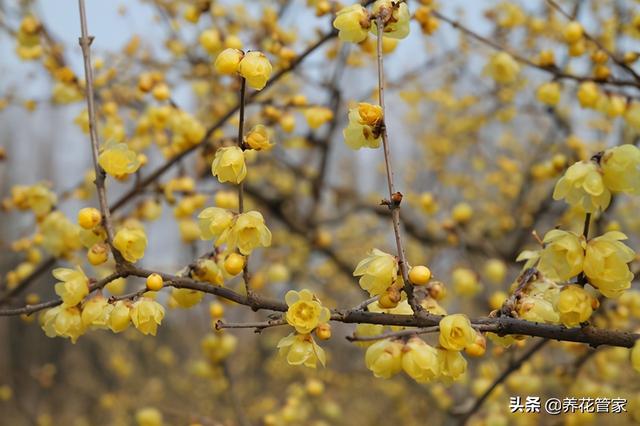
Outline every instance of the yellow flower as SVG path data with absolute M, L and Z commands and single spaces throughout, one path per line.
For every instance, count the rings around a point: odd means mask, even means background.
M 211 168 L 213 176 L 216 176 L 221 183 L 226 182 L 231 182 L 235 184 L 238 184 L 242 182 L 246 176 L 247 172 L 243 150 L 235 145 L 230 147 L 222 147 L 217 150 Z
M 232 226 L 234 214 L 225 209 L 217 207 L 211 207 L 203 210 L 198 216 L 198 223 L 200 230 L 202 239 L 205 240 L 215 239 L 216 240 L 224 238 L 223 236 Z
M 588 320 L 591 316 L 593 312 L 593 306 L 594 300 L 590 294 L 582 287 L 578 285 L 566 285 L 561 291 L 556 301 L 555 308 L 559 315 L 560 322 L 569 327 L 575 327 Z
M 511 55 L 505 52 L 500 52 L 493 55 L 485 68 L 485 72 L 494 79 L 498 83 L 506 84 L 513 83 L 516 79 L 520 71 L 520 66 Z
M 165 315 L 165 311 L 162 305 L 151 299 L 143 297 L 132 304 L 130 311 L 130 318 L 135 327 L 142 333 L 146 335 L 156 335 L 157 329 Z
M 439 324 L 440 327 L 439 342 L 441 346 L 449 350 L 460 351 L 474 343 L 476 339 L 476 332 L 471 326 L 471 324 L 467 316 L 463 314 L 454 314 L 443 317 Z
M 214 67 L 217 72 L 221 74 L 230 75 L 235 74 L 238 70 L 239 65 L 244 55 L 242 51 L 232 48 L 227 48 L 220 53 L 216 58 L 214 63 Z
M 487 261 L 484 266 L 484 273 L 489 280 L 495 284 L 499 284 L 503 282 L 507 272 L 507 267 L 503 261 L 499 259 L 494 258 Z
M 104 297 L 99 295 L 89 300 L 83 305 L 81 317 L 84 327 L 89 328 L 89 327 L 101 329 L 105 329 L 108 328 L 108 324 L 111 311 L 113 309 L 113 305 L 109 304 L 107 299 Z
M 110 175 L 116 177 L 122 177 L 135 172 L 140 166 L 137 153 L 129 148 L 125 143 L 107 143 L 100 154 L 98 160 L 101 167 Z
M 288 308 L 286 315 L 286 320 L 288 324 L 295 328 L 296 331 L 301 334 L 310 334 L 318 325 L 326 323 L 330 317 L 330 311 L 319 302 L 309 290 L 304 289 L 299 292 L 291 290 L 286 293 L 285 298 Z
M 353 273 L 354 276 L 361 276 L 359 283 L 362 288 L 369 292 L 370 296 L 375 296 L 382 295 L 392 284 L 396 279 L 398 275 L 398 263 L 395 257 L 375 248 L 369 252 L 367 257 L 358 263 Z
M 600 92 L 597 84 L 593 82 L 589 81 L 580 84 L 577 93 L 577 97 L 582 108 L 592 108 L 596 106 L 600 97 Z
M 85 331 L 85 327 L 82 322 L 80 309 L 76 307 L 70 307 L 63 305 L 48 310 L 41 316 L 41 325 L 45 333 L 49 337 L 54 337 L 59 336 L 65 338 L 70 338 L 73 344 Z
M 410 14 L 407 6 L 405 2 L 399 2 L 391 0 L 377 0 L 372 7 L 372 15 L 375 16 L 382 12 L 383 16 L 387 15 L 381 11 L 385 9 L 392 12 L 391 13 L 388 19 L 384 22 L 383 35 L 390 38 L 401 39 L 407 37 L 410 31 Z M 378 34 L 376 26 L 376 21 L 372 20 L 371 30 L 373 34 Z
M 459 295 L 471 297 L 478 293 L 482 289 L 482 285 L 478 281 L 477 276 L 474 271 L 467 268 L 456 268 L 452 273 L 452 282 L 455 292 L 459 294 Z
M 57 257 L 68 257 L 72 251 L 79 249 L 82 245 L 80 239 L 80 227 L 74 224 L 60 211 L 53 211 L 46 216 L 39 226 L 42 237 L 42 246 L 49 252 Z
M 277 347 L 279 350 L 279 355 L 286 357 L 287 362 L 291 365 L 303 365 L 312 368 L 316 368 L 318 360 L 323 367 L 326 363 L 326 356 L 324 350 L 316 344 L 311 335 L 305 334 L 298 334 L 292 333 L 278 342 Z
M 357 108 L 350 109 L 348 114 L 349 120 L 348 126 L 343 131 L 343 136 L 348 147 L 355 150 L 365 147 L 372 148 L 379 148 L 381 139 L 380 126 L 383 116 L 381 106 L 364 103 L 360 103 Z
M 151 407 L 146 407 L 136 411 L 135 417 L 137 426 L 163 426 L 163 418 L 161 412 L 155 408 Z
M 450 351 L 445 349 L 437 348 L 441 377 L 445 379 L 445 382 L 457 380 L 459 378 L 466 372 L 467 364 L 466 360 L 459 351 Z
M 540 258 L 538 268 L 545 276 L 553 280 L 568 280 L 582 272 L 584 257 L 584 239 L 571 232 L 559 230 L 552 230 L 546 234 L 543 241 L 545 245 L 540 254 Z
M 631 362 L 634 369 L 638 372 L 640 372 L 640 340 L 636 340 L 633 347 L 631 351 Z
M 640 149 L 629 143 L 606 150 L 604 153 L 601 162 L 604 183 L 609 190 L 618 192 L 625 192 L 636 195 L 640 195 Z
M 600 209 L 605 210 L 611 201 L 611 194 L 609 190 L 605 185 L 597 166 L 592 161 L 586 162 L 582 161 L 574 164 L 566 170 L 565 174 L 556 184 L 553 194 L 555 200 L 565 199 L 567 203 L 573 206 L 580 206 L 588 213 L 593 213 Z
M 256 90 L 260 90 L 264 88 L 272 72 L 272 66 L 267 57 L 261 52 L 253 51 L 245 54 L 241 60 L 238 67 L 238 73 L 245 78 L 248 85 Z
M 304 109 L 303 114 L 304 115 L 308 125 L 312 129 L 316 129 L 318 128 L 333 118 L 333 112 L 331 109 L 324 107 L 310 107 Z
M 268 129 L 262 125 L 257 125 L 251 129 L 244 138 L 244 142 L 252 149 L 257 150 L 269 150 L 274 145 L 270 141 L 270 137 Z
M 203 338 L 201 342 L 201 348 L 207 358 L 212 362 L 217 363 L 223 360 L 232 354 L 236 350 L 237 344 L 237 338 L 231 334 L 218 332 L 214 334 L 210 333 Z
M 524 296 L 519 301 L 517 311 L 519 318 L 529 321 L 554 324 L 559 322 L 560 318 L 558 312 L 555 310 L 552 302 L 541 297 L 529 296 Z
M 437 350 L 429 345 L 420 338 L 414 337 L 406 343 L 402 356 L 402 367 L 405 373 L 421 384 L 430 381 L 439 376 L 440 372 L 440 364 Z
M 382 378 L 389 378 L 402 370 L 402 354 L 404 345 L 398 341 L 393 341 L 388 339 L 384 339 L 375 343 L 368 348 L 365 355 L 365 363 L 368 369 L 372 371 L 375 377 Z
M 361 4 L 355 4 L 351 6 L 343 8 L 337 12 L 333 25 L 339 31 L 338 35 L 339 39 L 346 42 L 359 43 L 366 39 L 370 25 L 369 15 L 366 9 Z
M 547 82 L 538 87 L 536 94 L 537 99 L 542 103 L 551 106 L 555 106 L 559 102 L 560 98 L 560 85 L 556 82 Z
M 135 262 L 144 257 L 144 253 L 147 245 L 147 238 L 145 232 L 141 229 L 137 228 L 133 229 L 129 228 L 123 228 L 117 232 L 113 240 L 113 245 L 128 262 Z
M 69 307 L 78 305 L 89 293 L 89 281 L 85 274 L 79 269 L 55 268 L 52 273 L 55 278 L 61 281 L 55 284 L 55 292 L 62 300 L 64 304 Z
M 222 43 L 221 38 L 219 33 L 215 28 L 205 30 L 200 34 L 199 39 L 200 44 L 209 54 L 213 54 L 219 50 Z
M 202 300 L 204 296 L 204 292 L 196 290 L 185 288 L 173 288 L 171 295 L 172 300 L 178 307 L 185 308 L 189 308 L 194 306 Z
M 617 231 L 610 231 L 601 236 L 591 239 L 587 244 L 584 266 L 584 272 L 589 280 L 589 283 L 598 288 L 601 293 L 607 297 L 617 297 L 625 290 L 629 288 L 634 275 L 630 270 L 627 264 L 635 259 L 635 252 L 620 241 L 627 239 L 626 235 Z
M 118 333 L 123 331 L 128 328 L 131 322 L 130 313 L 129 303 L 121 300 L 116 302 L 110 312 L 109 316 L 108 325 L 111 331 Z
M 249 255 L 256 247 L 267 247 L 271 245 L 272 234 L 265 224 L 264 219 L 261 213 L 257 211 L 252 211 L 240 214 L 236 217 L 233 225 L 227 235 L 226 240 L 220 243 L 227 242 L 227 251 L 234 251 L 236 246 L 242 255 Z

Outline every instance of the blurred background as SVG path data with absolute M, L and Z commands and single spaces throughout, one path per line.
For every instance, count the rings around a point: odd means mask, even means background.
M 524 64 L 515 84 L 498 85 L 485 69 L 495 49 L 442 21 L 432 35 L 413 19 L 409 38 L 386 44 L 387 118 L 398 188 L 405 195 L 402 212 L 410 264 L 427 264 L 447 289 L 447 296 L 439 301 L 445 311 L 484 316 L 501 304 L 523 265 L 514 262 L 519 252 L 536 244 L 532 231 L 542 234 L 556 226 L 581 230 L 580 214 L 550 199 L 554 184 L 567 166 L 612 145 L 637 142 L 637 124 L 614 114 L 579 108 L 574 81 L 562 81 L 562 100 L 553 107 L 536 100 L 536 88 L 554 76 Z M 172 308 L 169 291 L 157 297 L 168 311 L 156 338 L 129 330 L 120 335 L 100 330 L 84 334 L 77 343 L 45 337 L 36 316 L 0 318 L 0 425 L 129 425 L 145 406 L 160 410 L 167 425 L 291 424 L 296 425 L 457 424 L 456 412 L 468 408 L 523 345 L 506 350 L 490 343 L 485 359 L 471 360 L 468 377 L 459 383 L 419 385 L 404 376 L 388 380 L 374 379 L 363 363 L 364 349 L 345 340 L 355 327 L 338 323 L 327 343 L 328 367 L 316 370 L 288 366 L 277 354 L 276 343 L 287 334 L 279 326 L 256 334 L 251 329 L 227 330 L 228 340 L 213 331 L 211 311 L 231 322 L 263 321 L 268 315 L 207 297 L 191 309 Z M 350 151 L 342 142 L 348 109 L 358 102 L 376 102 L 374 36 L 358 46 L 330 39 L 247 107 L 247 129 L 260 122 L 271 127 L 276 148 L 249 161 L 248 207 L 262 212 L 274 236 L 272 247 L 253 256 L 250 265 L 258 291 L 281 300 L 288 289 L 311 288 L 330 309 L 355 306 L 367 297 L 350 273 L 373 246 L 395 253 L 389 212 L 378 204 L 387 191 L 381 150 Z M 175 134 L 171 128 L 147 135 L 139 123 L 149 110 L 169 104 L 138 89 L 141 74 L 158 71 L 170 88 L 172 108 L 186 111 L 207 129 L 237 102 L 236 83 L 212 72 L 215 55 L 198 39 L 204 30 L 216 29 L 225 44 L 239 39 L 244 49 L 265 51 L 278 71 L 292 64 L 283 47 L 298 54 L 330 31 L 337 2 L 295 0 L 225 1 L 142 0 L 129 2 L 86 0 L 96 75 L 101 140 L 125 141 L 149 160 L 138 176 L 122 181 L 108 179 L 108 200 L 116 201 L 167 160 L 166 144 Z M 0 0 L 0 145 L 6 158 L 0 161 L 0 199 L 11 200 L 14 186 L 42 184 L 56 195 L 55 207 L 73 222 L 81 206 L 98 206 L 88 173 L 92 168 L 89 138 L 83 127 L 84 98 L 77 1 Z M 212 246 L 191 236 L 196 213 L 236 190 L 212 179 L 209 169 L 215 148 L 234 139 L 236 117 L 214 132 L 210 140 L 122 207 L 115 216 L 118 223 L 134 218 L 143 222 L 150 241 L 141 267 L 175 273 Z M 459 1 L 435 3 L 437 11 L 515 53 L 534 60 L 542 49 L 554 50 L 556 64 L 578 74 L 589 73 L 593 64 L 588 54 L 573 58 L 559 39 L 566 19 L 544 1 Z M 89 276 L 98 277 L 110 269 L 87 265 L 85 248 L 54 259 L 37 241 L 42 220 L 5 202 L 0 213 L 0 291 L 0 305 L 19 307 L 27 301 L 53 299 L 52 267 L 81 264 Z M 561 394 L 603 384 L 602 376 L 625 378 L 626 366 L 609 372 L 598 359 L 620 359 L 620 352 L 601 350 L 579 372 L 575 362 L 589 352 L 588 348 L 552 343 L 545 357 L 535 357 L 481 410 L 477 424 L 544 422 L 540 417 L 522 421 L 508 417 L 508 396 L 518 393 Z M 638 49 L 632 23 L 638 2 L 569 0 L 558 3 L 618 52 Z M 597 219 L 596 230 L 621 229 L 631 237 L 630 247 L 639 242 L 638 200 L 616 196 L 612 209 Z M 20 24 L 27 15 L 40 21 L 43 55 L 27 61 L 18 54 Z M 206 203 L 189 217 L 178 217 L 174 207 L 193 193 L 205 196 Z M 193 191 L 167 196 L 169 182 L 184 175 L 195 180 Z M 131 278 L 106 292 L 111 295 L 133 292 L 145 285 L 142 279 Z M 451 213 L 462 204 L 472 209 L 471 220 L 458 223 Z M 623 87 L 612 90 L 631 103 L 638 94 Z M 78 80 L 63 82 L 55 70 L 69 68 Z M 314 124 L 314 107 L 331 113 L 329 119 Z M 162 211 L 153 221 L 145 216 L 146 202 Z M 13 294 L 16 277 L 29 279 L 31 283 Z M 624 324 L 613 314 L 602 319 L 602 326 Z M 637 400 L 637 385 L 619 391 Z M 242 282 L 235 278 L 224 285 L 242 291 Z M 118 106 L 114 117 L 103 109 L 108 102 Z M 412 13 L 429 2 L 409 1 Z M 611 304 L 613 313 L 626 302 Z

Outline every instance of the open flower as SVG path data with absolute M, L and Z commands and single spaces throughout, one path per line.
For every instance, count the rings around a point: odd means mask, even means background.
M 129 303 L 125 301 L 120 300 L 115 303 L 109 315 L 108 325 L 111 331 L 118 333 L 123 331 L 128 328 L 131 322 L 130 311 Z
M 626 144 L 606 150 L 603 155 L 601 162 L 603 174 L 603 179 L 606 186 L 610 191 L 626 192 L 631 194 L 640 195 L 640 148 L 630 144 Z
M 358 263 L 353 273 L 354 276 L 361 276 L 359 283 L 362 288 L 369 292 L 370 296 L 375 296 L 382 295 L 392 284 L 396 279 L 398 275 L 398 263 L 395 257 L 375 248 L 369 252 L 367 257 Z
M 290 365 L 303 365 L 312 368 L 316 368 L 318 360 L 323 367 L 326 363 L 326 356 L 324 350 L 318 345 L 315 342 L 311 335 L 307 334 L 300 334 L 292 333 L 278 342 L 277 346 L 280 356 L 284 356 Z
M 387 339 L 383 339 L 375 343 L 368 348 L 365 355 L 365 362 L 368 369 L 372 371 L 375 377 L 384 378 L 389 378 L 402 370 L 402 353 L 404 345 L 400 342 Z
M 136 152 L 132 150 L 124 143 L 112 143 L 106 143 L 98 158 L 98 161 L 101 167 L 109 174 L 115 177 L 122 177 L 135 172 L 140 167 L 140 163 Z
M 568 280 L 582 272 L 584 257 L 584 239 L 571 232 L 559 230 L 552 230 L 546 234 L 543 241 L 545 246 L 540 252 L 540 258 L 538 268 L 544 275 L 553 280 Z
M 79 337 L 85 332 L 86 328 L 83 323 L 80 309 L 76 307 L 69 307 L 64 304 L 48 310 L 41 316 L 41 325 L 45 333 L 49 337 L 54 337 L 58 336 L 71 339 L 72 343 L 75 343 Z
M 352 149 L 356 150 L 364 147 L 371 148 L 379 148 L 381 139 L 380 126 L 382 122 L 383 114 L 381 106 L 365 103 L 360 103 L 357 108 L 353 108 L 349 110 L 349 124 L 343 131 L 343 135 L 345 139 L 345 143 Z
M 137 228 L 123 228 L 117 232 L 113 240 L 113 245 L 128 262 L 135 262 L 144 257 L 145 250 L 147 245 L 147 238 L 144 230 Z
M 225 241 L 220 241 L 220 243 L 227 242 L 227 251 L 233 251 L 237 247 L 240 252 L 244 255 L 249 255 L 256 247 L 267 247 L 271 245 L 272 234 L 265 224 L 264 219 L 261 213 L 257 211 L 250 211 L 250 212 L 239 214 L 236 218 L 232 227 L 228 233 Z
M 471 324 L 467 316 L 463 314 L 452 314 L 444 317 L 439 323 L 440 329 L 439 339 L 440 345 L 449 350 L 460 351 L 476 342 L 476 332 L 471 326 Z
M 330 317 L 330 311 L 319 302 L 309 290 L 304 289 L 299 292 L 291 290 L 284 296 L 288 307 L 286 314 L 286 319 L 287 323 L 295 328 L 298 333 L 303 334 L 311 333 L 318 325 L 326 323 Z
M 406 374 L 407 374 L 419 383 L 424 383 L 430 381 L 439 376 L 440 372 L 440 364 L 437 350 L 419 338 L 415 337 L 409 340 L 405 346 L 402 357 L 402 367 Z
M 203 210 L 197 217 L 202 239 L 207 240 L 215 239 L 216 240 L 225 238 L 222 236 L 232 227 L 234 215 L 228 210 L 217 207 L 211 207 Z
M 407 37 L 410 31 L 410 15 L 409 10 L 405 2 L 400 2 L 392 0 L 377 0 L 372 7 L 372 15 L 376 17 L 379 13 L 384 17 L 388 17 L 384 22 L 383 35 L 390 38 L 401 39 Z M 373 20 L 371 28 L 372 33 L 377 35 L 378 33 L 375 20 Z
M 601 236 L 591 239 L 587 244 L 584 266 L 584 271 L 590 283 L 599 289 L 601 293 L 607 297 L 617 297 L 625 290 L 629 288 L 634 275 L 630 270 L 628 265 L 635 257 L 635 252 L 620 241 L 628 239 L 626 235 L 620 232 L 614 231 L 610 231 Z
M 258 124 L 254 127 L 248 132 L 244 138 L 244 142 L 252 149 L 257 150 L 269 150 L 274 145 L 270 141 L 270 136 L 268 128 L 263 125 Z
M 466 372 L 467 362 L 460 352 L 456 351 L 451 351 L 444 349 L 437 349 L 440 367 L 441 376 L 447 381 L 453 381 L 458 379 Z
M 237 146 L 230 146 L 217 149 L 211 168 L 213 176 L 216 176 L 221 183 L 226 182 L 237 184 L 241 183 L 246 176 L 247 172 L 243 150 Z
M 361 4 L 355 4 L 351 6 L 343 8 L 337 12 L 336 17 L 333 22 L 333 26 L 339 30 L 338 35 L 339 39 L 343 41 L 357 43 L 364 41 L 367 37 L 368 32 L 371 25 L 368 12 Z
M 83 305 L 81 317 L 84 326 L 88 328 L 90 327 L 95 328 L 104 329 L 108 328 L 108 324 L 111 311 L 113 309 L 113 305 L 109 304 L 107 299 L 104 297 L 99 295 L 90 299 Z
M 132 304 L 130 311 L 130 318 L 135 327 L 142 333 L 146 335 L 151 335 L 156 336 L 157 328 L 160 325 L 165 314 L 165 311 L 162 305 L 151 299 L 143 297 Z
M 557 181 L 552 197 L 556 200 L 564 199 L 569 204 L 573 206 L 580 206 L 588 213 L 593 213 L 599 210 L 603 210 L 607 208 L 611 199 L 611 193 L 604 183 L 601 175 L 596 164 L 590 161 L 586 162 L 582 161 L 574 164 L 567 169 L 563 177 Z
M 79 269 L 55 268 L 52 273 L 54 277 L 61 281 L 55 284 L 55 292 L 62 300 L 64 305 L 68 307 L 77 305 L 89 294 L 89 281 L 85 274 Z
M 568 285 L 562 289 L 555 303 L 555 308 L 559 315 L 560 320 L 566 327 L 575 327 L 586 321 L 591 317 L 595 300 L 584 288 L 578 285 Z

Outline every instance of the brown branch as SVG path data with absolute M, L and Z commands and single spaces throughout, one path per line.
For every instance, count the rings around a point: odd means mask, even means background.
M 500 376 L 498 376 L 490 386 L 474 403 L 472 407 L 466 412 L 463 415 L 459 422 L 460 425 L 464 425 L 471 416 L 478 411 L 486 400 L 498 386 L 506 380 L 512 373 L 516 371 L 529 359 L 536 353 L 542 349 L 550 340 L 544 339 L 538 342 L 520 357 L 514 361 L 504 370 Z
M 583 30 L 583 36 L 588 40 L 595 44 L 598 49 L 602 51 L 614 62 L 632 76 L 633 76 L 636 81 L 640 81 L 640 75 L 637 74 L 636 71 L 623 61 L 616 55 L 608 49 L 594 37 L 589 34 L 588 32 Z M 548 4 L 566 18 L 573 21 L 576 17 L 564 11 L 554 0 L 546 0 Z
M 446 16 L 435 10 L 432 10 L 432 14 L 437 18 L 449 24 L 454 28 L 459 30 L 476 40 L 498 51 L 502 51 L 510 54 L 515 60 L 528 66 L 534 68 L 550 73 L 554 76 L 554 79 L 562 79 L 573 80 L 579 82 L 592 81 L 601 84 L 605 84 L 617 86 L 640 88 L 640 84 L 638 81 L 628 80 L 609 79 L 605 80 L 587 76 L 580 76 L 568 73 L 554 67 L 548 67 L 542 66 L 522 56 L 517 54 L 503 46 L 475 32 L 457 21 Z
M 401 236 L 400 211 L 400 205 L 402 198 L 402 194 L 396 191 L 394 181 L 394 175 L 387 131 L 385 103 L 384 96 L 384 72 L 382 39 L 384 24 L 383 17 L 380 12 L 376 18 L 376 24 L 378 29 L 377 46 L 378 91 L 379 103 L 382 110 L 381 139 L 382 137 L 385 164 L 385 168 L 389 193 L 388 207 L 391 209 L 392 222 L 396 244 L 399 268 L 404 281 L 404 290 L 407 295 L 409 303 L 414 313 L 418 313 L 422 309 L 413 294 L 413 286 L 409 279 L 405 254 Z
M 122 263 L 122 258 L 117 250 L 114 249 L 113 242 L 114 233 L 111 221 L 105 186 L 106 173 L 98 162 L 99 152 L 99 143 L 95 113 L 94 89 L 93 84 L 93 71 L 91 63 L 91 55 L 90 46 L 95 38 L 88 35 L 88 29 L 85 6 L 84 0 L 78 0 L 81 28 L 81 36 L 79 39 L 83 57 L 85 76 L 85 90 L 87 102 L 89 125 L 89 129 L 92 151 L 92 157 L 95 173 L 95 184 L 104 226 L 107 236 L 107 240 L 117 264 Z
M 500 336 L 509 335 L 523 335 L 570 342 L 586 343 L 593 347 L 605 345 L 631 348 L 640 335 L 636 333 L 596 328 L 591 326 L 568 328 L 561 325 L 537 323 L 509 317 L 483 317 L 471 320 L 473 327 L 485 331 L 491 330 Z M 97 290 L 118 277 L 135 276 L 145 278 L 154 273 L 158 273 L 163 279 L 168 287 L 186 288 L 212 294 L 251 308 L 255 310 L 269 310 L 279 312 L 286 312 L 288 308 L 287 304 L 281 301 L 264 297 L 256 294 L 251 298 L 224 287 L 218 286 L 184 277 L 142 269 L 127 264 L 125 269 L 97 282 L 91 287 L 91 291 Z M 438 325 L 442 317 L 422 311 L 419 315 L 407 315 L 367 312 L 362 310 L 334 310 L 331 316 L 331 321 L 347 323 L 361 323 L 408 327 L 426 328 Z M 0 310 L 0 316 L 8 316 L 33 313 L 61 303 L 60 299 L 20 308 Z

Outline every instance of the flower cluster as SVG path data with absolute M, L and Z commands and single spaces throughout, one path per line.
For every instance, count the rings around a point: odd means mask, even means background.
M 249 255 L 256 247 L 266 247 L 270 246 L 272 237 L 271 233 L 264 223 L 264 219 L 261 213 L 257 211 L 252 211 L 238 214 L 234 214 L 225 209 L 217 207 L 211 207 L 203 210 L 198 216 L 201 238 L 206 240 L 213 239 L 215 246 L 220 246 L 226 243 L 226 251 L 229 253 L 238 250 L 244 255 Z
M 377 0 L 373 5 L 370 13 L 361 4 L 355 4 L 344 8 L 338 11 L 332 25 L 339 31 L 338 36 L 342 41 L 358 43 L 365 41 L 369 31 L 376 35 L 378 34 L 376 19 L 379 16 L 382 20 L 384 25 L 383 32 L 384 37 L 388 37 L 396 39 L 402 39 L 408 36 L 410 29 L 409 27 L 410 15 L 408 8 L 405 2 L 390 0 Z
M 90 289 L 88 277 L 79 269 L 58 268 L 53 271 L 53 276 L 61 281 L 55 285 L 55 291 L 62 301 L 60 305 L 46 311 L 40 317 L 41 326 L 47 336 L 52 337 L 58 336 L 71 339 L 73 343 L 89 329 L 110 329 L 115 333 L 121 332 L 128 328 L 131 322 L 143 334 L 155 335 L 158 327 L 164 316 L 164 308 L 152 299 L 143 297 L 132 303 L 128 301 L 118 301 L 112 304 L 103 296 L 99 295 L 87 300 Z
M 569 167 L 562 178 L 556 184 L 553 195 L 556 200 L 563 199 L 572 206 L 580 206 L 586 213 L 593 213 L 607 208 L 610 202 L 612 192 L 624 192 L 632 194 L 640 194 L 640 149 L 629 144 L 615 147 L 604 151 L 599 161 L 578 162 Z
M 252 51 L 245 53 L 237 49 L 229 48 L 222 51 L 217 57 L 214 64 L 215 69 L 218 73 L 227 75 L 238 74 L 245 79 L 248 85 L 256 90 L 260 90 L 264 88 L 271 75 L 272 70 L 272 66 L 268 59 L 262 52 Z
M 330 337 L 330 329 L 328 323 L 331 314 L 309 290 L 304 289 L 299 292 L 291 290 L 284 296 L 288 307 L 285 317 L 288 324 L 295 328 L 295 332 L 280 340 L 277 346 L 280 351 L 280 355 L 286 357 L 288 363 L 292 365 L 303 365 L 315 369 L 318 361 L 324 366 L 326 362 L 326 356 L 324 350 L 316 344 L 311 334 L 314 330 L 319 339 L 325 340 Z

